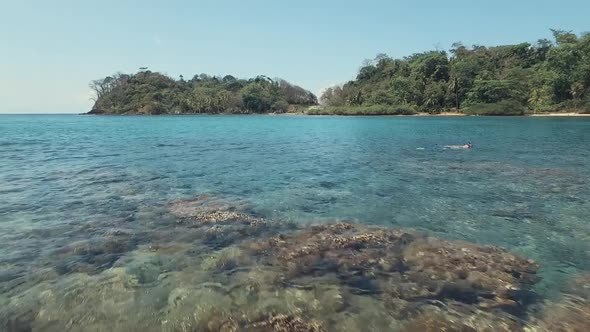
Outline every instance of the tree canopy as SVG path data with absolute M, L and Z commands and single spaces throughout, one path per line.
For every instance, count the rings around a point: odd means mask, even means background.
M 540 39 L 534 44 L 524 43 L 491 47 L 476 45 L 468 47 L 456 42 L 449 52 L 437 50 L 414 54 L 397 60 L 382 53 L 371 60 L 366 60 L 354 80 L 325 90 L 320 99 L 325 108 L 321 111 L 315 108 L 310 114 L 406 114 L 417 111 L 434 113 L 451 110 L 484 115 L 522 114 L 528 111 L 557 111 L 564 110 L 590 113 L 590 34 L 577 35 L 568 31 L 552 30 L 554 40 Z M 253 113 L 286 112 L 296 106 L 315 106 L 319 100 L 310 92 L 284 80 L 260 76 L 250 79 L 239 79 L 229 75 L 222 77 L 199 74 L 186 81 L 182 76 L 177 80 L 160 73 L 143 70 L 135 74 L 117 74 L 89 83 L 95 94 L 95 103 L 91 113 L 98 114 L 183 114 L 206 113 Z
M 185 80 L 182 76 L 177 80 L 160 73 L 148 71 L 141 71 L 132 75 L 118 73 L 99 80 L 91 81 L 90 86 L 95 93 L 95 102 L 91 114 L 190 114 L 207 113 L 211 114 L 224 113 L 252 113 L 287 112 L 291 106 L 306 106 L 318 104 L 316 96 L 307 90 L 281 79 L 271 79 L 265 76 L 259 76 L 249 80 L 239 79 L 229 75 L 223 77 L 211 76 L 205 74 L 195 75 L 191 80 Z
M 502 114 L 521 114 L 528 110 L 541 111 L 571 110 L 581 112 L 590 112 L 590 34 L 577 35 L 568 31 L 552 30 L 554 42 L 542 38 L 535 44 L 525 43 L 492 47 L 478 46 L 467 47 L 457 42 L 449 52 L 435 50 L 416 54 L 400 59 L 395 59 L 381 53 L 372 60 L 367 60 L 359 70 L 356 79 L 339 86 L 326 89 L 320 98 L 323 105 L 331 107 L 410 106 L 420 111 L 433 113 L 449 110 L 461 110 L 468 113 L 497 115 Z

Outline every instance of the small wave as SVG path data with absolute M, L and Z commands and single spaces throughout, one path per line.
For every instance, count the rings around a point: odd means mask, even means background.
M 170 144 L 164 143 L 160 143 L 155 145 L 157 147 L 181 147 L 181 145 L 177 144 Z
M 42 140 L 23 140 L 21 141 L 0 141 L 0 147 L 5 146 L 16 146 L 21 145 L 19 146 L 35 145 L 42 144 L 46 142 Z
M 121 178 L 118 178 L 114 179 L 105 179 L 92 181 L 89 183 L 87 184 L 92 185 L 100 185 L 109 184 L 122 183 L 128 181 L 125 179 Z

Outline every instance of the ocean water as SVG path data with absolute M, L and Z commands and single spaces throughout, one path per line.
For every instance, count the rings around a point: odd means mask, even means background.
M 134 328 L 175 331 L 207 330 L 196 313 L 203 307 L 238 308 L 227 293 L 219 294 L 201 286 L 213 282 L 229 285 L 236 269 L 223 269 L 207 275 L 207 258 L 235 254 L 237 247 L 209 246 L 200 241 L 203 229 L 182 228 L 170 206 L 206 194 L 218 205 L 234 205 L 253 216 L 297 227 L 341 221 L 378 227 L 409 229 L 446 240 L 460 240 L 482 245 L 495 245 L 539 264 L 539 280 L 532 289 L 542 301 L 559 300 L 569 281 L 590 271 L 590 118 L 384 117 L 230 116 L 184 116 L 140 117 L 49 115 L 0 115 L 0 321 L 0 327 L 13 331 L 84 331 L 130 330 Z M 278 303 L 272 313 L 315 318 L 313 309 L 293 300 L 282 308 Z M 346 317 L 357 317 L 345 329 L 352 331 L 358 322 L 379 320 L 368 313 L 350 311 Z M 359 298 L 357 305 L 375 313 L 380 304 Z M 472 150 L 448 150 L 442 146 L 473 142 Z M 123 233 L 123 241 L 111 241 Z M 350 310 L 337 309 L 338 315 Z

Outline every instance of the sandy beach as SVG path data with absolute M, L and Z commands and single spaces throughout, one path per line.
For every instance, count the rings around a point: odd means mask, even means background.
M 542 113 L 530 114 L 527 116 L 542 117 L 586 117 L 590 116 L 590 114 L 574 113 L 560 113 L 553 112 L 549 113 Z
M 590 114 L 577 113 L 569 112 L 565 113 L 553 112 L 547 113 L 537 113 L 521 115 L 511 115 L 509 116 L 540 117 L 590 117 Z M 438 114 L 426 113 L 419 113 L 411 115 L 381 115 L 384 116 L 389 116 L 402 117 L 406 116 L 413 117 L 451 117 L 474 116 L 479 116 L 467 114 L 460 112 L 443 112 Z M 271 114 L 274 115 L 290 115 L 294 116 L 309 115 L 306 113 L 285 113 L 283 114 Z M 344 115 L 347 116 L 364 116 L 362 115 Z M 326 115 L 329 116 L 343 116 L 341 115 Z M 312 115 L 315 116 L 322 116 L 320 115 Z M 484 116 L 490 116 L 489 114 Z

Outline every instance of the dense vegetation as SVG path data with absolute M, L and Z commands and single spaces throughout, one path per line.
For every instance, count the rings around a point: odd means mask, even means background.
M 332 106 L 317 108 L 312 108 L 307 111 L 307 114 L 312 115 L 384 115 L 413 115 L 417 113 L 416 108 L 408 105 L 400 105 L 396 106 L 392 105 L 382 105 L 360 106 Z
M 297 107 L 317 104 L 316 96 L 300 87 L 291 84 L 284 80 L 273 80 L 265 76 L 247 80 L 239 79 L 229 75 L 222 78 L 203 74 L 195 76 L 186 82 L 181 75 L 180 80 L 175 80 L 163 74 L 149 71 L 141 71 L 135 74 L 129 75 L 120 73 L 98 80 L 92 81 L 90 85 L 97 96 L 91 114 L 174 114 L 217 113 L 265 113 L 274 112 L 281 113 Z
M 393 114 L 398 109 L 415 109 L 419 111 L 435 113 L 443 111 L 459 110 L 469 114 L 488 115 L 516 115 L 531 111 L 559 111 L 590 112 L 590 34 L 578 36 L 570 32 L 552 30 L 556 41 L 540 40 L 534 45 L 527 43 L 493 47 L 475 46 L 468 48 L 456 42 L 449 54 L 444 51 L 432 51 L 416 54 L 400 59 L 394 59 L 382 54 L 367 62 L 361 67 L 355 80 L 326 90 L 320 99 L 325 108 L 312 113 L 329 114 L 371 114 L 372 110 L 385 110 L 383 114 Z
M 308 114 L 364 115 L 412 114 L 419 112 L 459 111 L 476 115 L 520 115 L 528 112 L 563 111 L 590 113 L 590 34 L 577 35 L 570 32 L 553 30 L 554 41 L 543 39 L 533 45 L 528 43 L 491 47 L 480 46 L 466 47 L 460 43 L 455 43 L 449 53 L 439 50 L 415 54 L 401 59 L 395 59 L 383 54 L 365 62 L 355 79 L 343 85 L 326 89 L 320 99 L 324 107 L 309 109 Z M 218 77 L 202 74 L 185 81 L 182 75 L 178 81 L 162 74 L 148 71 L 142 71 L 132 75 L 118 74 L 94 81 L 90 85 L 97 95 L 91 114 L 181 114 L 204 113 L 281 113 L 317 104 L 317 99 L 311 92 L 280 79 L 275 80 L 262 76 L 246 80 L 230 76 Z

